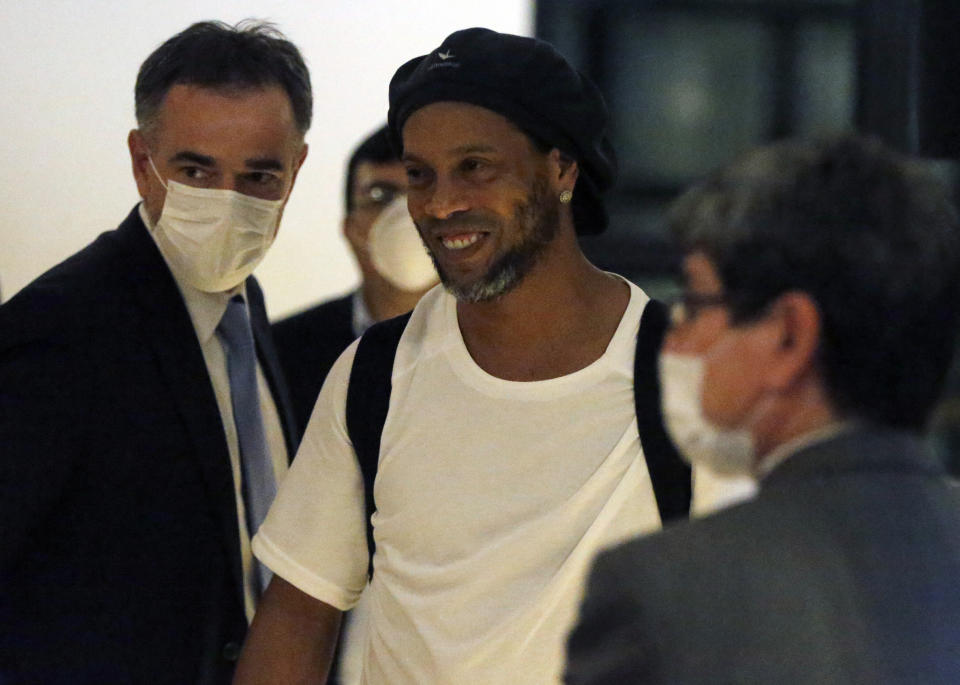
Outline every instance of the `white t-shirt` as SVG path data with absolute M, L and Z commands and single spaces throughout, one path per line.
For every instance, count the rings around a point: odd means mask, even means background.
M 437 286 L 421 299 L 401 338 L 393 371 L 390 410 L 383 430 L 375 493 L 377 510 L 373 517 L 376 551 L 363 656 L 365 683 L 538 684 L 560 682 L 566 637 L 574 620 L 589 564 L 598 549 L 661 526 L 654 496 L 638 439 L 632 381 L 636 334 L 647 296 L 632 283 L 630 303 L 605 353 L 591 365 L 567 376 L 536 382 L 505 381 L 487 374 L 470 358 L 457 325 L 456 300 Z M 254 554 L 272 570 L 308 594 L 341 609 L 352 608 L 364 588 L 368 563 L 362 478 L 344 426 L 346 390 L 356 342 L 336 362 L 323 387 L 302 444 L 269 515 L 254 540 Z

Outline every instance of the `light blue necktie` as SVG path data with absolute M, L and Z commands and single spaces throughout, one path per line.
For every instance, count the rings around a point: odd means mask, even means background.
M 264 430 L 257 387 L 255 346 L 244 300 L 239 294 L 231 299 L 217 329 L 217 333 L 225 348 L 234 420 L 239 443 L 242 482 L 241 489 L 245 504 L 247 527 L 251 538 L 263 521 L 276 493 L 276 480 Z M 254 568 L 261 593 L 269 581 L 271 572 L 254 558 Z

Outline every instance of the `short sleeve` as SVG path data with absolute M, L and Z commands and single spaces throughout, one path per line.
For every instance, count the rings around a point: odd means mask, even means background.
M 357 344 L 356 340 L 338 359 L 325 380 L 294 461 L 282 482 L 273 505 L 253 541 L 253 553 L 274 572 L 307 594 L 339 609 L 346 610 L 354 607 L 367 581 L 368 557 L 362 475 L 346 429 L 345 410 L 348 381 Z

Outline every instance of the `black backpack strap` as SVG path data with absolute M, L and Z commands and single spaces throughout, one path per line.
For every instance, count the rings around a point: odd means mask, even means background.
M 398 344 L 411 313 L 374 324 L 360 338 L 350 374 L 346 405 L 346 423 L 348 434 L 353 445 L 364 482 L 369 563 L 368 572 L 371 577 L 373 572 L 373 557 L 375 549 L 371 517 L 376 509 L 373 491 L 379 460 L 381 436 L 388 410 L 392 386 L 391 380 L 394 361 Z
M 658 356 L 668 322 L 667 307 L 660 301 L 652 299 L 647 303 L 641 318 L 635 356 L 634 379 L 634 392 L 639 436 L 662 522 L 666 523 L 689 515 L 692 491 L 690 467 L 683 461 L 666 432 L 661 411 Z

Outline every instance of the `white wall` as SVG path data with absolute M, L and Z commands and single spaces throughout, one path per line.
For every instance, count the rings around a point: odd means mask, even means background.
M 388 81 L 400 63 L 434 49 L 451 31 L 475 25 L 530 35 L 534 21 L 531 0 L 205 0 L 0 0 L 0 20 L 5 30 L 0 46 L 0 81 L 4 89 L 0 113 L 0 294 L 4 301 L 38 275 L 90 242 L 98 233 L 116 226 L 138 199 L 126 147 L 126 133 L 134 127 L 133 88 L 138 67 L 156 45 L 196 20 L 220 19 L 233 23 L 249 16 L 272 20 L 300 48 L 310 68 L 314 91 L 314 123 L 306 138 L 311 148 L 287 208 L 277 241 L 256 272 L 266 292 L 269 311 L 274 319 L 355 285 L 358 273 L 339 232 L 344 161 L 357 141 L 386 119 Z

